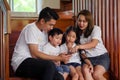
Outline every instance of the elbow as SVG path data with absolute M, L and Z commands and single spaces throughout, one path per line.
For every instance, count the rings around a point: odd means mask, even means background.
M 91 48 L 95 48 L 97 45 L 98 44 L 92 44 Z

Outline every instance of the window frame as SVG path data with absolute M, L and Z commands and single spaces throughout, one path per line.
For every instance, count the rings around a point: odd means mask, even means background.
M 13 4 L 13 0 L 8 0 L 10 7 L 12 7 L 11 12 L 11 17 L 20 17 L 18 18 L 25 17 L 31 17 L 29 18 L 34 17 L 38 17 L 38 3 L 37 5 L 38 1 L 39 0 L 36 0 L 36 5 L 35 3 L 36 7 L 36 12 L 14 12 L 13 9 L 14 5 Z

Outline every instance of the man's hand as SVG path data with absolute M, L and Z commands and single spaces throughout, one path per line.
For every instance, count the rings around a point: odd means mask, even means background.
M 68 55 L 64 53 L 63 53 L 59 55 L 61 57 L 61 61 L 65 62 L 69 60 L 71 56 L 72 55 Z

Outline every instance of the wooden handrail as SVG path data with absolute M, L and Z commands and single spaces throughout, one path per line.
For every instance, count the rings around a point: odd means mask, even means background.
M 0 79 L 7 80 L 8 80 L 9 76 L 9 59 L 8 61 L 9 57 L 9 49 L 8 45 L 9 47 L 8 35 L 9 37 L 8 32 L 9 34 L 11 30 L 10 29 L 10 8 L 7 2 L 7 0 L 1 0 L 0 3 L 0 17 L 1 15 L 0 20 L 1 20 L 0 23 L 1 24 L 0 27 L 0 71 L 1 75 L 0 73 Z

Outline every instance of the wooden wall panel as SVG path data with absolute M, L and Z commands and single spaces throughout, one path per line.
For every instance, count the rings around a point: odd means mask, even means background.
M 30 18 L 32 19 L 26 18 L 27 19 L 21 18 L 12 18 L 11 21 L 11 31 L 20 31 L 24 28 L 22 27 L 26 27 L 24 26 L 27 25 L 27 24 L 35 21 L 37 19 L 35 18 Z
M 118 22 L 117 20 L 118 24 L 118 55 L 119 53 L 118 57 L 119 61 L 118 59 L 119 63 L 118 61 L 119 67 L 118 65 L 119 69 L 118 71 L 119 75 L 118 73 L 119 79 L 120 80 L 120 15 L 119 15 L 118 16 Z M 118 0 L 117 4 L 117 6 L 118 4 L 117 9 L 119 9 L 120 7 L 120 0 Z M 120 14 L 120 10 L 118 10 L 118 13 L 119 14 Z
M 2 40 L 3 36 L 2 37 L 3 33 L 3 26 L 2 28 L 3 24 L 2 20 L 3 22 L 3 16 L 2 18 L 3 14 L 1 7 L 0 8 L 0 80 L 3 76 L 2 75 L 2 54 L 3 50 L 2 46 L 3 46 Z
M 36 18 L 34 19 L 12 19 L 11 22 L 11 31 L 21 31 L 25 26 L 26 25 L 29 23 L 33 22 L 37 19 Z M 74 24 L 74 22 L 71 16 L 71 18 L 66 17 L 68 18 L 60 18 L 56 23 L 55 27 L 57 27 L 64 31 L 65 31 L 66 27 L 67 27 Z M 63 17 L 63 16 L 62 15 L 62 17 Z
M 110 46 L 111 44 L 110 49 L 110 54 L 111 62 L 111 66 L 115 66 L 114 65 L 114 58 L 113 60 L 114 56 L 114 35 L 113 37 L 114 33 L 113 29 L 114 31 L 113 21 L 113 17 L 110 17 L 110 21 L 109 19 L 110 25 L 110 36 L 111 34 L 110 39 L 110 43 L 111 41 Z M 109 6 L 110 10 L 110 16 L 114 15 L 113 14 L 113 0 L 110 0 L 110 3 L 108 3 L 112 6 Z M 114 70 L 113 67 L 111 67 L 112 72 Z
M 74 24 L 73 19 L 59 19 L 56 24 L 55 27 L 57 27 L 61 29 L 63 31 L 65 31 L 67 27 Z
M 102 31 L 102 35 L 103 41 L 109 53 L 111 62 L 110 67 L 110 72 L 112 75 L 111 80 L 120 80 L 120 14 L 119 16 L 120 12 L 120 0 L 73 0 L 75 6 L 74 10 L 74 14 L 76 17 L 76 15 L 80 10 L 85 9 L 86 9 L 92 12 L 94 18 L 95 24 L 101 27 Z M 79 4 L 77 4 L 75 3 L 79 2 Z M 113 76 L 114 78 L 114 79 L 112 78 Z M 77 8 L 78 7 L 80 8 Z
M 10 31 L 9 20 L 10 22 L 10 8 L 7 2 L 7 0 L 0 0 L 0 80 L 8 80 L 9 74 L 9 69 L 8 65 L 9 65 L 8 61 L 9 57 L 9 52 L 8 45 L 9 47 L 8 38 L 9 34 L 8 34 Z

